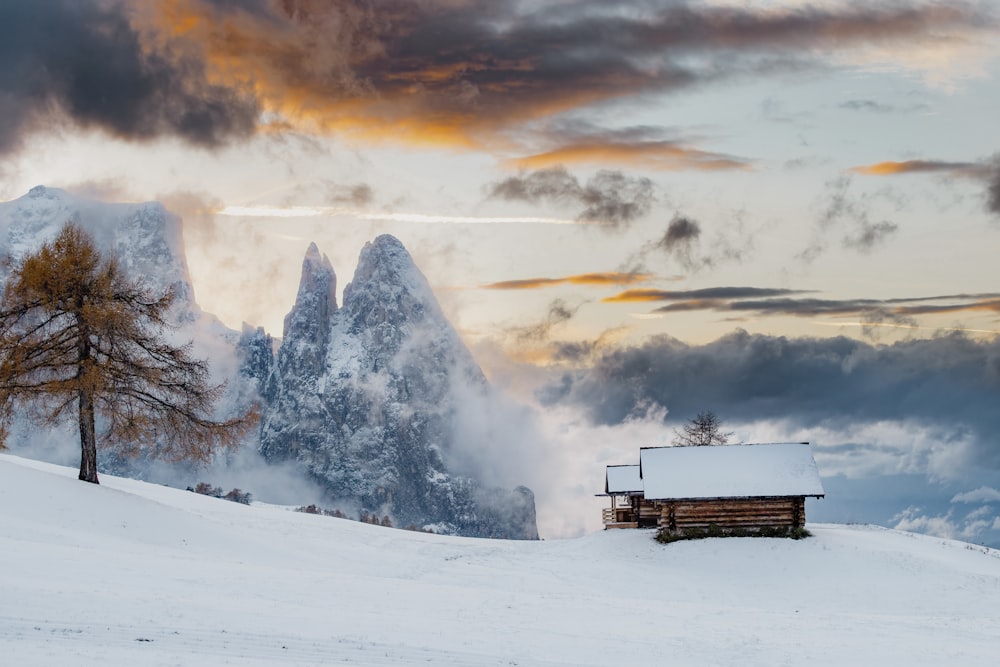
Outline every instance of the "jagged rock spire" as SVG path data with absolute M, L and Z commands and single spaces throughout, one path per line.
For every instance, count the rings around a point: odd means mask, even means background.
M 447 463 L 455 438 L 454 422 L 463 393 L 489 391 L 484 375 L 441 310 L 428 283 L 398 239 L 384 234 L 366 245 L 361 252 L 354 277 L 344 291 L 343 306 L 338 310 L 333 299 L 333 270 L 313 245 L 307 254 L 297 303 L 286 320 L 286 338 L 279 352 L 269 391 L 272 401 L 262 429 L 261 452 L 270 460 L 295 460 L 328 489 L 331 498 L 374 514 L 389 514 L 397 525 L 433 525 L 440 530 L 478 536 L 536 538 L 533 496 L 525 489 L 514 492 L 484 488 L 477 480 L 453 474 Z
M 283 338 L 287 340 L 302 336 L 304 340 L 317 344 L 326 344 L 325 336 L 329 333 L 330 316 L 337 310 L 336 293 L 336 275 L 328 257 L 320 254 L 317 245 L 313 242 L 309 246 L 303 260 L 300 281 L 295 304 L 284 320 Z

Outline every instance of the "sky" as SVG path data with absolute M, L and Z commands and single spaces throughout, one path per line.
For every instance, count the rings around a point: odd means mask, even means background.
M 1000 101 L 1000 10 L 994 2 L 504 1 L 162 0 L 39 0 L 0 3 L 0 200 L 14 199 L 39 183 L 110 201 L 160 200 L 184 218 L 185 243 L 197 300 L 233 328 L 245 321 L 278 335 L 294 298 L 302 256 L 312 240 L 332 259 L 341 287 L 349 282 L 362 244 L 381 233 L 393 233 L 410 249 L 447 313 L 494 384 L 538 410 L 543 432 L 581 443 L 589 467 L 625 462 L 639 444 L 667 444 L 673 428 L 702 409 L 715 410 L 742 441 L 809 440 L 841 501 L 869 498 L 851 517 L 1000 542 L 1000 292 L 994 255 L 1000 241 L 1000 150 L 994 128 Z M 834 521 L 849 512 L 832 500 L 822 507 Z

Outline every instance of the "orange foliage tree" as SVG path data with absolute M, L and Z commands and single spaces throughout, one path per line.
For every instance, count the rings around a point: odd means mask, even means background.
M 101 255 L 89 233 L 68 222 L 53 241 L 14 263 L 0 302 L 0 444 L 7 434 L 16 408 L 37 424 L 54 425 L 74 416 L 78 422 L 81 448 L 80 480 L 98 483 L 95 414 L 102 418 L 101 446 L 115 446 L 128 456 L 142 452 L 170 460 L 208 461 L 217 449 L 235 447 L 257 420 L 254 409 L 232 420 L 215 421 L 211 413 L 225 386 L 211 384 L 206 362 L 191 357 L 191 344 L 173 347 L 163 337 L 174 296 L 172 289 L 158 296 L 140 282 L 126 277 L 115 258 Z

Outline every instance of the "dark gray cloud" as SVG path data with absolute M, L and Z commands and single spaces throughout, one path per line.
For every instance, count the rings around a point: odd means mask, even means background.
M 622 302 L 626 301 L 637 302 L 704 300 L 718 301 L 723 300 L 775 297 L 806 293 L 806 291 L 781 288 L 762 288 L 743 286 L 727 286 L 689 290 L 631 289 L 614 296 L 604 299 L 605 302 Z
M 684 248 L 690 248 L 690 244 L 701 236 L 701 229 L 699 223 L 687 217 L 681 216 L 675 216 L 669 224 L 660 244 L 663 249 L 667 251 L 671 251 L 675 250 L 679 247 Z
M 624 225 L 648 213 L 654 198 L 652 181 L 644 177 L 629 177 L 619 171 L 602 170 L 586 183 L 579 198 L 586 207 L 578 216 L 581 220 L 592 220 L 615 226 Z
M 843 337 L 821 339 L 773 337 L 739 331 L 706 345 L 688 345 L 669 337 L 654 338 L 634 347 L 606 349 L 591 358 L 588 368 L 566 373 L 538 394 L 545 404 L 572 404 L 584 409 L 596 424 L 617 424 L 651 405 L 664 407 L 675 415 L 688 415 L 709 407 L 733 421 L 786 420 L 797 426 L 841 428 L 886 420 L 907 420 L 918 424 L 935 425 L 959 437 L 971 434 L 980 462 L 1000 468 L 1000 412 L 995 409 L 1000 396 L 1000 339 L 977 341 L 957 334 L 879 346 Z
M 667 230 L 661 238 L 644 248 L 643 254 L 647 254 L 651 250 L 659 250 L 671 256 L 676 260 L 687 270 L 693 272 L 705 265 L 711 263 L 708 259 L 698 257 L 699 241 L 702 233 L 700 223 L 688 217 L 680 215 L 675 215 L 668 225 Z
M 333 184 L 329 184 L 327 188 L 327 202 L 333 204 L 348 203 L 360 207 L 365 206 L 372 203 L 374 199 L 374 193 L 372 188 L 367 184 L 360 183 L 351 185 Z
M 828 55 L 862 46 L 958 39 L 997 21 L 987 4 L 930 2 L 769 8 L 701 6 L 667 0 L 618 3 L 584 0 L 568 5 L 498 0 L 490 3 L 392 0 L 186 0 L 182 2 L 149 2 L 145 0 L 13 0 L 0 3 L 0 120 L 0 152 L 16 148 L 23 133 L 51 125 L 53 114 L 80 126 L 98 128 L 135 141 L 166 135 L 208 147 L 252 134 L 262 107 L 279 114 L 275 126 L 305 121 L 301 127 L 393 131 L 400 141 L 429 137 L 453 145 L 488 143 L 537 121 L 612 102 L 743 77 L 823 68 Z M 670 141 L 653 144 L 619 147 L 642 155 L 671 153 Z M 740 162 L 694 150 L 686 157 L 733 169 Z
M 843 246 L 863 252 L 868 252 L 885 242 L 899 228 L 897 224 L 889 221 L 871 222 L 865 217 L 858 221 L 853 233 L 846 235 L 843 240 Z
M 601 170 L 584 184 L 560 165 L 512 176 L 487 186 L 488 197 L 511 201 L 523 201 L 531 203 L 550 202 L 570 204 L 584 207 L 576 217 L 582 222 L 593 221 L 612 228 L 623 226 L 648 213 L 655 198 L 653 183 L 649 178 L 628 176 L 619 171 Z
M 706 239 L 700 222 L 679 212 L 671 219 L 662 235 L 643 244 L 640 249 L 629 257 L 623 266 L 634 272 L 649 272 L 647 265 L 658 257 L 666 256 L 674 260 L 685 270 L 692 273 L 726 262 L 740 262 L 754 249 L 754 231 L 747 229 L 743 212 L 737 211 L 729 223 Z
M 992 159 L 991 168 L 988 174 L 987 182 L 986 201 L 986 207 L 988 211 L 996 215 L 1000 215 L 1000 156 L 997 156 Z
M 855 111 L 884 114 L 891 113 L 911 113 L 919 111 L 924 111 L 930 108 L 928 105 L 921 103 L 912 104 L 901 106 L 888 104 L 874 100 L 866 99 L 852 99 L 838 104 L 839 108 Z
M 863 99 L 852 99 L 837 105 L 841 108 L 856 111 L 864 111 L 882 113 L 887 113 L 895 111 L 896 107 L 878 102 L 873 100 Z
M 914 325 L 913 317 L 920 315 L 968 312 L 1000 312 L 1000 293 L 958 294 L 886 299 L 843 299 L 799 298 L 795 296 L 811 291 L 780 288 L 762 288 L 741 286 L 708 288 L 692 290 L 662 290 L 643 288 L 629 289 L 602 300 L 607 303 L 624 302 L 645 303 L 668 302 L 652 311 L 662 313 L 701 310 L 769 315 L 782 315 L 808 317 L 827 315 L 855 315 L 871 326 L 887 323 L 902 325 Z
M 511 177 L 488 186 L 489 196 L 510 201 L 523 201 L 534 203 L 547 200 L 564 201 L 578 201 L 582 189 L 578 180 L 563 167 L 553 167 Z
M 189 55 L 166 44 L 156 48 L 142 42 L 140 34 L 130 22 L 125 2 L 90 0 L 33 0 L 32 2 L 0 2 L 0 142 L 0 155 L 19 148 L 25 134 L 68 119 L 78 126 L 100 129 L 128 140 L 146 140 L 170 134 L 198 146 L 215 147 L 232 138 L 249 136 L 255 129 L 259 107 L 253 96 L 234 85 L 218 85 L 208 81 L 204 62 L 194 54 Z

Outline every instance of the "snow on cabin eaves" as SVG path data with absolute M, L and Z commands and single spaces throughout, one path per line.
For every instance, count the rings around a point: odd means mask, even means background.
M 640 473 L 640 465 L 607 465 L 605 495 L 623 495 L 636 493 L 641 494 L 643 491 L 643 482 Z
M 825 494 L 809 443 L 775 443 L 766 444 L 641 448 L 640 453 L 640 470 L 645 500 L 802 496 L 821 497 Z

